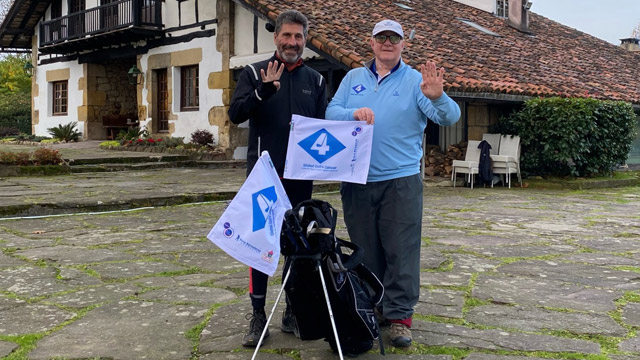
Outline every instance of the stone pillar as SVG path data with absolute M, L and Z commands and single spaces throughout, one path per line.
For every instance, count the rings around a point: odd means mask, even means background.
M 213 107 L 209 112 L 209 123 L 218 127 L 218 131 L 219 139 L 218 146 L 225 150 L 229 159 L 237 147 L 242 146 L 247 146 L 248 134 L 248 128 L 240 128 L 236 125 L 231 123 L 227 115 L 231 98 L 235 87 L 235 83 L 233 79 L 233 73 L 229 66 L 230 58 L 234 52 L 234 3 L 230 0 L 218 0 L 216 6 L 216 11 L 218 15 L 218 23 L 216 41 L 216 48 L 222 55 L 222 71 L 209 74 L 208 85 L 210 89 L 222 89 L 223 93 L 222 100 L 224 101 L 222 106 Z
M 84 123 L 84 139 L 90 140 L 101 139 L 105 139 L 105 133 L 100 114 L 102 109 L 105 105 L 107 96 L 105 91 L 99 89 L 100 79 L 107 77 L 104 65 L 83 63 L 83 77 L 78 80 L 78 87 L 83 95 L 82 105 L 78 107 L 78 119 L 79 125 Z

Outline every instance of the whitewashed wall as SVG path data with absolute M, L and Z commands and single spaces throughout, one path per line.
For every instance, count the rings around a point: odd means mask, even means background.
M 78 120 L 78 107 L 82 105 L 82 97 L 78 86 L 80 78 L 83 77 L 83 66 L 73 62 L 63 62 L 59 63 L 37 66 L 35 76 L 38 89 L 38 96 L 33 97 L 34 110 L 38 112 L 39 123 L 34 126 L 34 134 L 38 136 L 50 136 L 47 131 L 48 128 L 55 127 L 61 124 L 64 125 Z M 53 109 L 52 98 L 53 87 L 51 83 L 47 82 L 46 71 L 64 69 L 69 67 L 68 92 L 68 111 L 67 115 L 61 116 L 52 116 Z M 84 123 L 78 123 L 77 130 L 84 134 Z
M 453 0 L 458 2 L 487 12 L 494 13 L 496 12 L 496 0 Z
M 180 111 L 180 67 L 173 67 L 167 70 L 171 73 L 172 104 L 171 113 L 177 116 L 177 120 L 169 120 L 169 124 L 175 124 L 175 132 L 170 135 L 176 137 L 184 137 L 186 142 L 190 141 L 190 136 L 195 130 L 202 129 L 209 130 L 214 136 L 214 141 L 217 145 L 219 138 L 219 128 L 209 124 L 208 113 L 213 106 L 222 106 L 222 89 L 208 89 L 208 83 L 209 73 L 222 71 L 222 54 L 215 49 L 216 37 L 200 38 L 184 43 L 152 49 L 141 57 L 141 71 L 147 75 L 149 56 L 169 53 L 196 48 L 202 48 L 202 59 L 199 64 L 199 111 Z M 150 108 L 148 101 L 148 91 L 145 84 L 142 94 L 142 101 L 141 105 Z M 141 126 L 147 126 L 152 119 L 149 113 L 147 119 L 141 119 Z M 145 81 L 149 80 L 145 76 Z

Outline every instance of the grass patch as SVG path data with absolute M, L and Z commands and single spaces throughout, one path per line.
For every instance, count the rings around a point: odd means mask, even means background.
M 461 360 L 468 356 L 472 351 L 467 349 L 439 346 L 427 346 L 423 344 L 418 343 L 414 343 L 411 347 L 405 349 L 393 347 L 389 347 L 384 349 L 390 354 L 404 354 L 408 355 L 412 354 L 429 355 L 447 355 L 452 356 L 452 360 Z
M 192 360 L 198 360 L 198 351 L 200 339 L 200 335 L 209 322 L 216 310 L 223 306 L 228 304 L 215 304 L 207 311 L 205 315 L 203 320 L 195 326 L 185 332 L 184 336 L 188 339 L 193 343 Z
M 545 255 L 526 257 L 513 257 L 497 258 L 497 260 L 500 260 L 502 265 L 510 264 L 513 263 L 521 261 L 538 260 L 546 261 L 548 260 L 552 260 L 566 256 L 563 254 L 548 254 L 550 255 Z
M 640 273 L 640 267 L 632 266 L 614 266 L 613 269 L 622 271 L 626 271 L 631 272 Z
M 77 315 L 73 318 L 65 321 L 51 330 L 42 333 L 28 334 L 17 336 L 8 336 L 0 335 L 0 340 L 12 342 L 18 344 L 20 347 L 10 354 L 1 360 L 23 360 L 28 359 L 28 353 L 32 351 L 36 346 L 38 341 L 43 338 L 43 337 L 61 329 L 66 326 L 82 318 L 90 311 L 102 305 L 103 304 L 96 304 L 80 310 L 73 310 Z
M 625 232 L 621 232 L 613 235 L 614 238 L 635 238 L 640 237 L 640 234 L 634 233 Z
M 5 360 L 21 360 L 28 359 L 27 354 L 36 347 L 37 342 L 46 334 L 25 334 L 27 335 L 13 336 L 8 336 L 0 335 L 0 340 L 12 342 L 18 344 L 19 348 L 14 351 L 7 356 L 2 359 Z

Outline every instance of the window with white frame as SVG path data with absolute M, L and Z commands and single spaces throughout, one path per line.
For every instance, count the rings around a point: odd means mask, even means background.
M 508 6 L 509 0 L 496 0 L 496 15 L 500 17 L 504 17 L 504 18 L 508 17 Z

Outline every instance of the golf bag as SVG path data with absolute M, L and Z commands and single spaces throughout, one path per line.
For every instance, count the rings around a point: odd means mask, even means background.
M 285 273 L 290 270 L 289 278 L 284 287 L 292 311 L 296 318 L 298 336 L 304 340 L 326 339 L 334 351 L 338 351 L 331 320 L 333 318 L 342 352 L 353 356 L 369 350 L 373 347 L 373 340 L 379 338 L 380 331 L 373 309 L 382 299 L 384 289 L 379 279 L 361 263 L 363 252 L 357 245 L 340 239 L 335 236 L 337 212 L 329 203 L 317 200 L 308 200 L 301 203 L 285 215 L 285 225 L 283 229 L 282 252 L 287 258 L 285 265 Z M 327 303 L 322 285 L 326 285 L 330 305 Z M 384 349 L 380 338 L 380 351 L 384 355 Z M 322 275 L 324 281 L 315 281 Z M 332 313 L 328 310 L 331 305 Z

